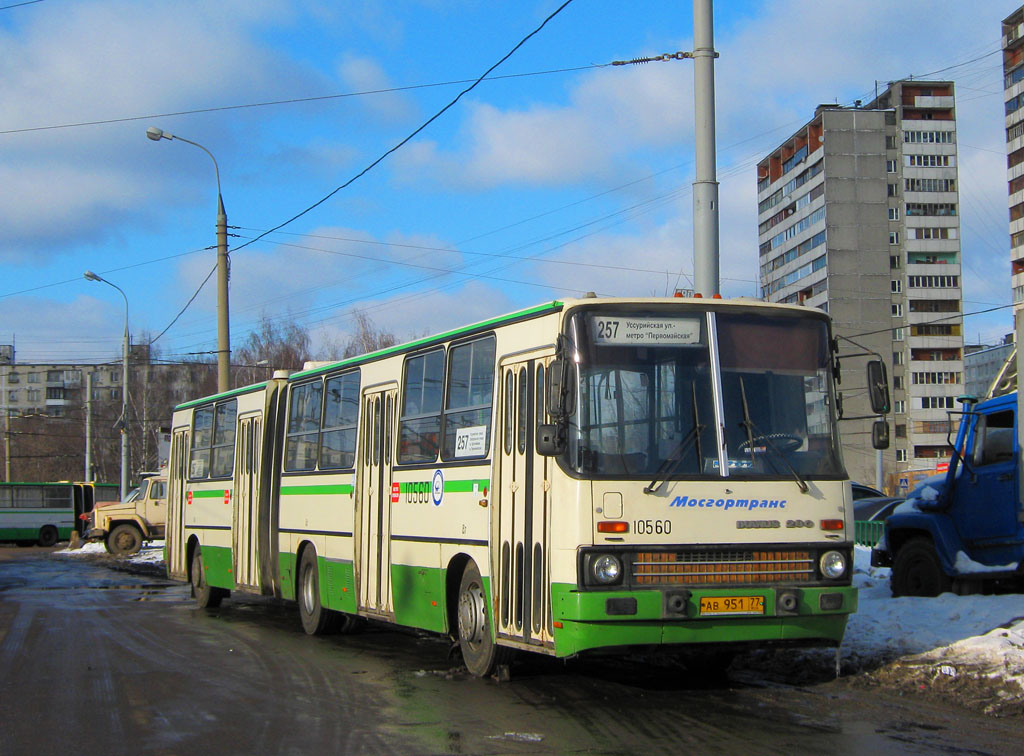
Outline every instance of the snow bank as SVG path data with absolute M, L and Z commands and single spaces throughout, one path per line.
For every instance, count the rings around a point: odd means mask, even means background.
M 969 667 L 989 677 L 1024 684 L 1024 599 L 1019 595 L 985 596 L 962 596 L 946 593 L 934 598 L 912 597 L 892 598 L 889 583 L 890 569 L 870 567 L 870 548 L 857 546 L 856 550 L 854 583 L 859 589 L 859 611 L 850 618 L 842 648 L 844 656 L 863 661 L 885 661 L 916 654 L 912 662 L 940 665 L 946 675 L 958 667 Z
M 162 564 L 164 557 L 163 553 L 165 542 L 161 540 L 155 540 L 150 542 L 146 542 L 138 553 L 120 559 L 124 561 L 137 564 Z M 59 556 L 76 557 L 103 555 L 108 555 L 103 542 L 90 542 L 73 549 L 69 547 L 56 552 Z

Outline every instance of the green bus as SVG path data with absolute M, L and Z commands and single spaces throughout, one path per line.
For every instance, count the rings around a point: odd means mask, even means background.
M 118 494 L 117 485 L 77 482 L 38 483 L 34 482 L 2 482 L 0 486 L 0 542 L 15 542 L 28 545 L 35 543 L 41 546 L 52 546 L 60 540 L 69 540 L 73 531 L 81 532 L 82 522 L 80 516 L 91 511 L 97 502 L 117 500 Z

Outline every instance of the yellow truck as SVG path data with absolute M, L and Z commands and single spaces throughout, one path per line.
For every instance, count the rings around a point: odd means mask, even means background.
M 120 556 L 137 553 L 144 542 L 165 537 L 167 478 L 165 473 L 157 473 L 143 478 L 138 487 L 130 492 L 124 501 L 100 503 L 93 510 L 85 538 L 91 541 L 103 540 L 109 553 Z

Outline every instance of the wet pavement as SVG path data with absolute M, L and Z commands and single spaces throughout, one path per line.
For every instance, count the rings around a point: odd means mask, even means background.
M 446 639 L 372 624 L 352 636 L 305 637 L 293 606 L 254 597 L 232 598 L 210 613 L 193 607 L 186 587 L 157 577 L 107 569 L 103 562 L 3 547 L 0 555 L 0 754 L 257 754 L 517 754 L 836 753 L 1018 753 L 1022 727 L 1016 720 L 995 720 L 933 707 L 917 699 L 893 697 L 840 680 L 804 685 L 780 684 L 735 670 L 729 680 L 702 687 L 672 667 L 646 661 L 596 658 L 566 663 L 537 656 L 515 664 L 509 682 L 473 679 L 461 668 Z

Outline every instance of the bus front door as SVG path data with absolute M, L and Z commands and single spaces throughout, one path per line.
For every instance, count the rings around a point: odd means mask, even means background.
M 232 533 L 233 537 L 233 568 L 236 585 L 257 590 L 260 586 L 260 573 L 258 545 L 259 528 L 262 524 L 258 518 L 262 443 L 261 438 L 262 415 L 258 413 L 239 418 L 237 431 Z
M 550 353 L 537 353 L 525 359 L 521 354 L 501 364 L 501 424 L 496 457 L 499 461 L 498 481 L 493 490 L 497 506 L 497 523 L 492 519 L 492 564 L 498 573 L 491 578 L 496 589 L 492 598 L 498 636 L 536 645 L 546 645 L 552 642 L 550 623 L 550 585 L 548 565 L 550 495 L 547 484 L 550 459 L 535 453 L 535 433 L 538 422 L 544 422 L 544 390 L 545 366 Z
M 391 386 L 382 389 L 378 386 L 363 392 L 362 403 L 362 417 L 366 419 L 362 426 L 359 498 L 359 538 L 356 562 L 360 609 L 370 614 L 381 616 L 392 616 L 390 565 L 390 527 L 392 483 L 391 469 L 393 460 L 397 387 Z

